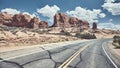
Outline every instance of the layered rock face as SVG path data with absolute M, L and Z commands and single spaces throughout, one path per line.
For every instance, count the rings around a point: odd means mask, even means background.
M 1 26 L 3 24 L 11 23 L 12 21 L 12 15 L 7 14 L 6 12 L 2 12 L 4 13 L 0 13 L 0 22 Z
M 0 24 L 3 25 L 9 26 L 13 27 L 11 26 L 20 27 L 33 28 L 37 28 L 48 27 L 48 24 L 45 23 L 48 23 L 44 21 L 40 21 L 37 17 L 31 18 L 29 15 L 25 14 L 18 14 L 12 15 L 8 14 L 5 12 L 1 13 L 0 14 Z M 41 23 L 42 23 L 42 24 L 41 25 Z
M 87 29 L 89 28 L 89 23 L 86 21 L 81 20 L 75 17 L 69 17 L 66 15 L 62 13 L 57 13 L 56 15 L 55 13 L 54 20 L 54 25 L 53 23 L 52 27 L 79 27 Z
M 45 21 L 41 21 L 39 24 L 39 28 L 48 28 L 48 23 Z
M 70 27 L 69 21 L 69 17 L 66 15 L 62 13 L 59 13 L 55 15 L 54 18 L 54 24 L 51 26 L 56 27 Z
M 95 22 L 93 22 L 92 30 L 93 28 L 93 30 L 97 29 L 97 23 Z
M 24 27 L 29 27 L 30 26 L 30 22 L 31 18 L 30 16 L 25 14 L 26 15 L 19 14 L 17 14 L 12 17 L 12 22 L 9 24 L 5 24 L 9 26 Z
M 30 24 L 31 22 L 31 27 L 34 28 L 39 28 L 39 22 L 40 22 L 38 18 L 34 17 L 35 18 L 31 19 Z
M 29 15 L 25 14 L 18 14 L 12 15 L 8 14 L 5 12 L 1 12 L 0 15 L 0 24 L 8 26 L 22 27 L 29 28 L 47 28 L 48 27 L 48 23 L 44 21 L 40 21 L 37 17 L 31 18 Z M 70 17 L 62 13 L 57 13 L 56 15 L 55 13 L 54 20 L 54 25 L 53 23 L 52 27 L 79 27 L 87 29 L 89 28 L 89 23 L 86 21 L 84 21 L 74 17 Z

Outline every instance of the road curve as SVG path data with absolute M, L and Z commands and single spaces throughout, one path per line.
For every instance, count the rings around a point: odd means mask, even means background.
M 78 52 L 76 57 L 68 64 L 66 68 L 116 68 L 112 62 L 110 60 L 104 51 L 102 45 L 103 43 L 108 41 L 111 39 L 96 39 L 98 40 L 93 40 L 79 43 L 68 45 L 70 46 L 64 46 L 53 49 L 47 50 L 45 48 L 41 48 L 45 51 L 35 53 L 28 55 L 14 58 L 7 60 L 2 59 L 4 58 L 0 58 L 0 60 L 3 60 L 1 61 L 0 62 L 0 68 L 57 68 L 61 65 L 69 58 L 77 52 Z M 84 50 L 81 51 L 81 49 L 82 49 Z M 77 51 L 79 50 L 82 52 Z

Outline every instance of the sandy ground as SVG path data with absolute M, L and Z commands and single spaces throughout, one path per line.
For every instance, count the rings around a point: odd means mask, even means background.
M 108 42 L 107 45 L 107 49 L 109 53 L 109 54 L 112 58 L 112 60 L 113 58 L 116 63 L 117 61 L 117 64 L 120 64 L 120 49 L 116 49 L 112 44 L 112 42 Z
M 80 39 L 81 40 L 80 38 L 74 37 L 74 36 L 76 33 L 75 31 L 78 29 L 72 30 L 75 32 L 71 32 L 71 28 L 68 28 L 66 29 L 69 33 L 70 31 L 73 36 L 68 36 L 56 34 L 59 33 L 60 33 L 60 28 L 53 28 L 50 32 L 46 33 L 42 31 L 39 29 L 31 29 L 23 28 L 25 29 L 19 28 L 12 28 L 14 27 L 10 28 L 11 27 L 7 28 L 7 27 L 2 28 L 4 27 L 0 28 L 0 52 L 12 50 L 18 49 L 29 48 L 32 44 L 32 46 L 34 45 L 41 44 L 39 45 L 51 43 L 56 43 L 68 41 L 72 41 Z M 118 33 L 114 32 L 116 31 L 108 30 L 98 30 L 94 33 L 98 39 L 103 38 L 111 38 Z M 83 33 L 93 33 L 89 30 L 84 30 Z
M 42 44 L 33 45 L 31 46 L 32 45 L 28 46 L 24 46 L 26 45 L 20 46 L 15 46 L 17 45 L 13 46 L 5 46 L 3 47 L 4 46 L 0 47 L 0 53 L 10 51 L 24 49 L 26 49 L 38 47 L 50 47 L 48 48 L 53 47 L 57 47 L 67 45 L 69 44 L 81 42 L 87 41 L 89 40 L 82 40 L 78 39 L 80 40 L 68 41 L 60 42 L 56 43 Z
M 109 44 L 107 45 L 110 50 L 114 52 L 114 53 L 120 57 L 120 49 L 114 48 L 116 47 L 111 44 L 112 43 L 107 43 Z

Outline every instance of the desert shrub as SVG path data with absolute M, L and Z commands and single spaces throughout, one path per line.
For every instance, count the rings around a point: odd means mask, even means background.
M 72 36 L 71 35 L 69 32 L 61 30 L 63 31 L 60 32 L 60 35 Z
M 114 36 L 113 39 L 114 44 L 115 43 L 119 43 L 120 39 L 120 36 Z
M 86 34 L 76 33 L 75 36 L 76 37 L 84 39 L 96 39 L 96 38 L 95 34 L 85 33 Z
M 111 44 L 117 48 L 120 48 L 120 44 L 116 43 L 113 43 Z
M 81 34 L 80 33 L 76 33 L 75 36 L 76 37 L 81 38 Z
M 120 39 L 118 42 L 119 46 L 120 44 Z
M 116 48 L 120 48 L 120 36 L 114 36 L 113 39 L 113 44 Z

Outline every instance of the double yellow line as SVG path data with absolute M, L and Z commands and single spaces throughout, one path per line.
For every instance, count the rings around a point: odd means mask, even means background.
M 89 46 L 87 45 L 81 48 L 75 53 L 70 57 L 62 64 L 57 68 L 67 68 L 68 66 L 79 54 Z

